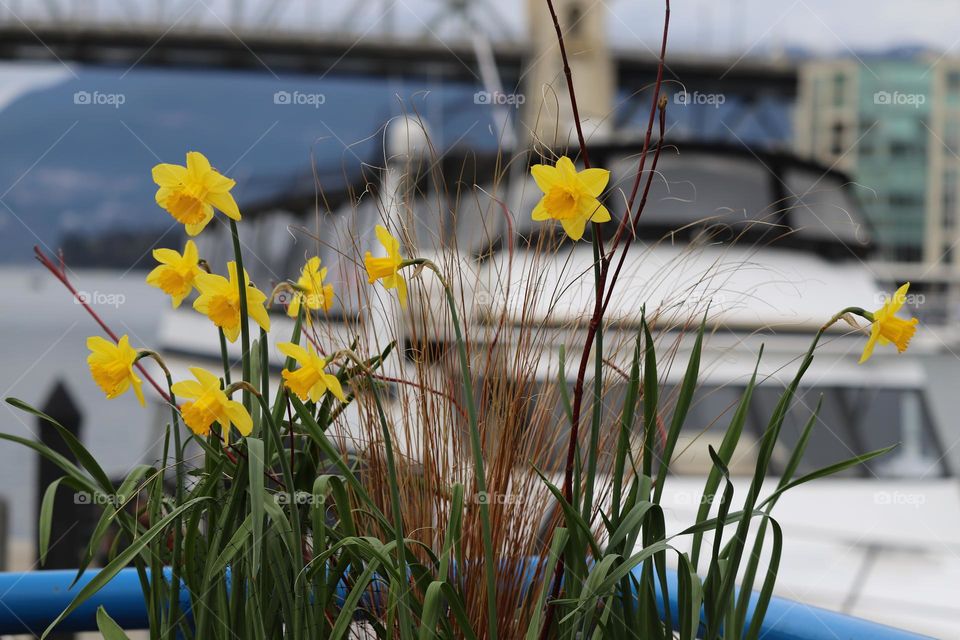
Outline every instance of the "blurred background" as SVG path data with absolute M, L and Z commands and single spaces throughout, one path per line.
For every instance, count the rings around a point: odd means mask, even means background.
M 305 250 L 292 247 L 285 227 L 321 209 L 334 211 L 362 189 L 366 169 L 384 164 L 386 122 L 401 114 L 414 114 L 426 124 L 438 155 L 484 157 L 528 147 L 530 133 L 563 121 L 564 96 L 553 32 L 539 1 L 483 0 L 0 0 L 0 392 L 74 416 L 84 439 L 110 475 L 121 476 L 134 464 L 156 458 L 157 434 L 131 395 L 106 403 L 86 372 L 84 339 L 96 331 L 89 317 L 33 259 L 33 247 L 64 254 L 72 282 L 112 327 L 138 344 L 185 350 L 162 336 L 170 301 L 143 283 L 153 247 L 182 247 L 181 228 L 154 204 L 150 167 L 159 162 L 182 163 L 187 150 L 202 150 L 219 170 L 237 180 L 236 193 L 258 258 L 250 267 L 255 282 L 291 277 Z M 823 178 L 844 194 L 844 228 L 813 215 L 826 231 L 792 247 L 819 259 L 817 276 L 868 280 L 873 292 L 912 282 L 908 311 L 921 319 L 923 339 L 905 384 L 920 401 L 896 400 L 895 415 L 923 414 L 922 464 L 880 488 L 868 483 L 888 476 L 863 474 L 875 507 L 888 509 L 883 531 L 867 531 L 842 501 L 842 487 L 810 509 L 835 509 L 844 531 L 810 535 L 793 547 L 809 575 L 784 595 L 948 637 L 960 605 L 936 594 L 960 577 L 960 493 L 955 481 L 960 333 L 960 41 L 960 3 L 832 0 L 693 0 L 673 6 L 664 85 L 669 98 L 665 139 L 704 161 L 705 171 L 696 181 L 702 215 L 722 209 L 753 216 Z M 663 29 L 663 5 L 655 2 L 562 0 L 560 6 L 590 135 L 599 142 L 639 140 L 646 126 Z M 38 488 L 50 479 L 23 448 L 0 446 L 0 494 L 6 503 L 6 569 L 33 569 Z M 29 439 L 43 436 L 36 423 L 5 404 L 1 429 Z M 911 604 L 890 614 L 903 575 L 925 572 Z M 771 192 L 754 191 L 756 207 L 740 204 L 742 185 L 761 184 Z M 530 116 L 535 109 L 555 110 L 554 119 Z M 651 208 L 677 198 L 654 193 Z M 828 560 L 819 544 L 829 537 L 833 550 Z M 559 100 L 542 89 L 554 83 Z M 794 166 L 809 173 L 790 178 Z

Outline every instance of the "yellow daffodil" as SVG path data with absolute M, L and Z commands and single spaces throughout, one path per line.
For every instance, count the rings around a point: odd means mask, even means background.
M 320 257 L 312 257 L 307 261 L 297 282 L 299 289 L 294 295 L 286 313 L 291 317 L 297 317 L 302 302 L 310 310 L 329 310 L 333 302 L 333 286 L 323 284 L 327 274 L 327 267 L 320 269 Z
M 141 406 L 145 406 L 145 401 L 142 390 L 142 381 L 134 372 L 134 363 L 137 358 L 138 352 L 130 346 L 128 336 L 124 334 L 116 344 L 98 336 L 89 337 L 86 343 L 87 347 L 91 352 L 87 360 L 92 376 L 97 385 L 102 389 L 108 399 L 112 399 L 121 395 L 132 386 Z
M 324 371 L 327 364 L 325 359 L 319 356 L 313 348 L 306 349 L 294 343 L 278 343 L 277 348 L 285 355 L 296 360 L 299 366 L 295 371 L 284 369 L 282 375 L 286 387 L 292 391 L 303 401 L 309 400 L 316 402 L 328 391 L 339 400 L 345 401 L 345 397 L 340 383 L 337 377 Z
M 232 260 L 228 265 L 229 279 L 219 275 L 202 272 L 197 275 L 195 284 L 200 294 L 193 304 L 194 309 L 205 315 L 222 330 L 229 341 L 234 342 L 241 331 L 241 317 L 239 291 L 239 281 L 236 264 Z M 264 304 L 267 296 L 258 289 L 249 284 L 248 274 L 244 273 L 243 280 L 246 290 L 247 314 L 265 331 L 269 331 L 270 319 Z
M 384 257 L 374 257 L 368 250 L 365 257 L 365 264 L 368 274 L 369 282 L 373 283 L 379 279 L 385 288 L 397 290 L 400 303 L 402 308 L 406 308 L 407 298 L 407 291 L 406 282 L 400 274 L 399 269 L 403 259 L 400 254 L 400 242 L 390 234 L 386 228 L 378 224 L 375 231 L 378 239 L 388 254 Z
M 899 288 L 890 300 L 885 303 L 879 310 L 867 315 L 872 321 L 870 336 L 859 362 L 863 363 L 870 358 L 877 342 L 883 345 L 894 344 L 899 352 L 904 352 L 915 332 L 918 319 L 914 318 L 908 320 L 900 318 L 895 315 L 905 302 L 910 283 L 906 283 Z
M 173 307 L 178 308 L 185 297 L 189 295 L 194 286 L 196 276 L 202 272 L 199 266 L 199 255 L 196 245 L 192 240 L 188 240 L 182 255 L 174 250 L 165 248 L 153 250 L 153 256 L 160 264 L 147 275 L 146 282 L 171 296 Z
M 240 220 L 241 216 L 237 204 L 230 192 L 236 182 L 213 169 L 208 160 L 202 153 L 191 151 L 186 154 L 186 166 L 162 163 L 155 166 L 152 172 L 154 182 L 159 186 L 155 198 L 157 203 L 166 210 L 179 222 L 185 225 L 186 232 L 191 236 L 198 235 L 213 217 L 215 208 L 234 220 Z
M 211 425 L 215 422 L 219 423 L 226 437 L 231 423 L 243 437 L 249 435 L 252 429 L 252 418 L 241 403 L 228 398 L 220 386 L 220 380 L 213 374 L 201 368 L 194 367 L 189 369 L 197 380 L 180 381 L 172 385 L 172 391 L 179 398 L 185 398 L 191 400 L 180 405 L 181 414 L 186 425 L 197 435 L 206 436 L 211 433 Z
M 608 222 L 611 218 L 609 212 L 598 200 L 609 180 L 609 171 L 602 169 L 587 169 L 578 172 L 570 159 L 564 156 L 557 161 L 556 166 L 538 164 L 531 167 L 531 174 L 544 195 L 532 212 L 532 219 L 536 221 L 551 219 L 558 220 L 569 237 L 574 240 L 581 240 L 587 222 Z

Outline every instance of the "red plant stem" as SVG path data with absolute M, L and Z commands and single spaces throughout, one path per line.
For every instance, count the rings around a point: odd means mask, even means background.
M 657 75 L 642 151 L 631 192 L 627 202 L 626 211 L 620 223 L 609 254 L 611 257 L 617 248 L 628 223 L 634 227 L 643 211 L 645 202 L 644 198 L 634 218 L 633 214 L 633 208 L 646 162 L 646 157 L 650 147 L 652 132 L 655 118 L 658 108 L 661 112 L 661 119 L 666 104 L 661 104 L 661 93 L 669 28 L 670 10 L 670 0 L 665 0 L 665 12 L 661 46 L 658 62 Z M 663 127 L 661 126 L 658 144 L 662 145 L 663 137 Z M 627 240 L 628 246 L 635 234 L 631 233 Z M 654 170 L 652 167 L 651 174 L 648 178 L 648 188 Z
M 115 343 L 119 341 L 118 337 L 101 318 L 85 299 L 78 292 L 70 282 L 66 273 L 66 269 L 62 253 L 59 256 L 59 266 L 52 261 L 38 246 L 34 246 L 34 252 L 37 260 L 67 288 L 76 300 L 91 316 Z M 169 395 L 144 368 L 138 361 L 135 365 L 145 378 L 163 399 L 170 405 L 171 399 Z
M 556 11 L 552 0 L 546 0 L 557 35 L 559 47 L 563 64 L 563 69 L 567 85 L 570 102 L 581 155 L 585 168 L 590 168 L 590 161 L 579 115 L 579 111 L 573 84 L 572 73 L 569 63 L 562 31 Z
M 115 343 L 120 340 L 117 336 L 83 297 L 78 292 L 69 280 L 62 252 L 58 256 L 59 264 L 54 263 L 52 259 L 43 252 L 39 246 L 34 246 L 35 257 L 51 274 L 67 288 L 77 302 L 82 306 L 104 331 Z M 155 390 L 166 403 L 173 405 L 170 395 L 166 392 L 144 368 L 138 361 L 135 365 Z M 238 460 L 228 447 L 233 445 L 226 445 L 221 436 L 220 440 L 223 452 L 233 464 L 237 464 Z M 282 486 L 282 481 L 273 474 L 267 472 L 267 476 Z
M 648 195 L 662 151 L 665 132 L 665 104 L 660 107 L 659 124 L 659 136 L 650 171 L 647 178 L 638 208 L 637 220 L 642 213 L 646 205 Z M 612 297 L 613 290 L 623 267 L 626 255 L 636 234 L 631 232 L 627 238 L 610 282 L 610 286 L 602 308 L 602 315 L 605 315 L 608 306 Z M 665 102 L 663 95 L 659 101 Z
M 653 164 L 658 160 L 663 141 L 664 106 L 660 97 L 669 24 L 670 0 L 666 0 L 664 27 L 658 70 L 647 130 L 635 180 L 627 205 L 625 213 L 612 243 L 610 252 L 606 254 L 599 238 L 599 225 L 594 222 L 594 230 L 600 262 L 596 285 L 596 296 L 594 310 L 589 323 L 575 383 L 571 422 L 571 429 L 566 458 L 563 491 L 564 499 L 572 505 L 573 493 L 573 470 L 579 433 L 584 381 L 592 347 L 634 234 L 629 235 L 608 290 L 606 282 L 611 258 L 616 250 L 628 223 L 632 226 L 641 214 L 652 179 L 653 171 L 649 173 L 640 208 L 634 218 L 633 208 L 650 144 L 656 112 L 660 110 L 661 132 Z M 581 153 L 585 167 L 590 168 L 589 159 L 579 117 L 576 98 L 562 32 L 552 0 L 546 0 L 552 17 L 564 66 L 564 70 Z M 540 638 L 545 640 L 551 628 L 554 608 L 550 604 L 559 597 L 565 563 L 561 553 L 553 576 L 550 596 Z M 604 301 L 604 290 L 608 294 Z

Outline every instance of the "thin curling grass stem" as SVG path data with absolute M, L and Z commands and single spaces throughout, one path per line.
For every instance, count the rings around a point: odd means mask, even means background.
M 382 433 L 388 474 L 394 481 L 389 483 L 390 487 L 391 505 L 393 513 L 395 541 L 400 562 L 399 574 L 404 580 L 408 574 L 408 565 L 406 543 L 403 525 L 403 514 L 398 482 L 398 477 L 393 446 L 393 440 L 376 385 L 370 385 L 371 391 L 376 405 Z M 411 640 L 411 630 L 410 607 L 407 601 L 411 590 L 409 583 L 405 582 L 401 586 L 402 591 L 398 596 L 399 603 L 398 612 L 401 640 Z
M 247 294 L 246 289 L 248 285 L 243 264 L 238 228 L 235 220 L 229 219 L 238 278 L 240 313 L 241 343 L 242 353 L 241 357 L 243 381 L 249 383 L 251 380 L 250 345 L 249 324 L 247 304 Z M 252 410 L 252 405 L 249 390 L 244 388 L 243 403 L 248 412 Z
M 454 327 L 459 356 L 467 416 L 469 425 L 472 454 L 474 461 L 474 477 L 479 495 L 486 495 L 486 483 L 482 444 L 480 436 L 469 359 L 453 291 L 437 265 L 430 260 L 418 259 L 405 261 L 398 267 L 415 266 L 430 269 L 435 275 L 443 287 Z M 492 531 L 488 500 L 480 501 L 481 531 L 484 554 L 484 566 L 487 597 L 488 633 L 489 640 L 496 640 L 498 632 L 498 624 L 496 594 L 496 563 L 493 546 Z

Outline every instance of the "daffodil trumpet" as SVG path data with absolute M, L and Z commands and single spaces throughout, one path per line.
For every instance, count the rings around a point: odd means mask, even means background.
M 315 256 L 308 259 L 302 268 L 300 276 L 294 284 L 295 290 L 292 298 L 287 308 L 287 315 L 296 318 L 302 306 L 308 310 L 307 316 L 308 322 L 311 318 L 309 311 L 329 311 L 334 301 L 334 289 L 332 285 L 324 283 L 329 269 L 321 266 L 321 259 Z
M 180 414 L 185 424 L 198 436 L 205 437 L 213 433 L 212 428 L 213 423 L 219 424 L 223 432 L 224 440 L 229 442 L 229 433 L 232 426 L 244 437 L 252 433 L 253 421 L 249 410 L 242 404 L 231 399 L 231 395 L 237 390 L 242 389 L 245 395 L 256 390 L 245 381 L 233 383 L 225 389 L 221 389 L 221 381 L 217 376 L 199 367 L 191 367 L 190 371 L 195 379 L 181 381 L 171 385 L 171 391 L 188 400 L 180 405 Z M 261 396 L 257 391 L 256 396 Z
M 609 212 L 599 199 L 608 184 L 610 174 L 608 170 L 597 168 L 588 168 L 578 172 L 571 158 L 562 155 L 554 165 L 536 164 L 531 167 L 531 175 L 544 195 L 532 211 L 531 218 L 536 221 L 553 220 L 560 222 L 567 236 L 576 241 L 582 239 L 587 222 L 602 223 L 612 220 Z
M 859 307 L 847 307 L 836 314 L 826 323 L 821 327 L 814 339 L 811 351 L 815 347 L 823 333 L 846 316 L 851 315 L 861 317 L 871 324 L 861 329 L 870 335 L 859 361 L 860 365 L 870 358 L 877 343 L 884 344 L 893 344 L 897 349 L 899 353 L 906 351 L 910 341 L 915 332 L 918 322 L 916 318 L 909 319 L 900 318 L 895 315 L 904 302 L 909 283 L 900 287 L 893 297 L 889 300 L 879 309 L 872 312 Z
M 870 358 L 877 343 L 884 345 L 890 344 L 894 345 L 899 353 L 903 353 L 908 347 L 910 341 L 916 331 L 916 327 L 919 322 L 917 318 L 905 319 L 896 315 L 905 302 L 910 283 L 906 282 L 879 309 L 873 312 L 864 312 L 863 316 L 871 322 L 870 329 L 870 336 L 865 346 L 859 362 L 864 363 Z
M 230 192 L 235 185 L 235 181 L 217 172 L 202 153 L 192 151 L 187 153 L 185 166 L 163 163 L 156 165 L 152 172 L 153 179 L 158 187 L 155 198 L 156 202 L 176 220 L 184 225 L 186 231 L 189 236 L 196 236 L 213 220 L 215 210 L 219 210 L 231 220 L 240 220 L 241 215 L 236 202 Z

